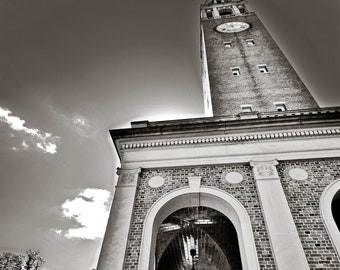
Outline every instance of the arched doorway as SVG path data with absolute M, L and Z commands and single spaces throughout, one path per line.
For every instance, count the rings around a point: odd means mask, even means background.
M 144 222 L 139 264 L 138 270 L 155 270 L 157 265 L 156 250 L 157 237 L 158 232 L 163 222 L 169 216 L 173 213 L 183 208 L 198 207 L 205 207 L 213 209 L 219 212 L 229 219 L 235 229 L 239 246 L 242 268 L 244 270 L 260 270 L 250 219 L 245 209 L 239 201 L 229 194 L 216 188 L 206 187 L 188 188 L 180 188 L 172 191 L 163 196 L 155 202 L 146 215 Z
M 339 189 L 333 198 L 332 203 L 331 209 L 332 207 L 332 212 L 333 218 L 336 224 L 339 231 L 340 231 L 340 191 Z
M 320 208 L 323 220 L 326 228 L 339 256 L 340 256 L 340 231 L 339 227 L 340 221 L 339 214 L 340 204 L 339 200 L 340 196 L 340 180 L 337 180 L 326 187 L 321 196 L 320 201 Z
M 185 270 L 189 269 L 204 270 L 237 270 L 242 269 L 237 234 L 233 225 L 229 219 L 221 213 L 211 208 L 200 206 L 188 207 L 180 209 L 169 215 L 163 222 L 158 230 L 156 248 L 156 270 Z

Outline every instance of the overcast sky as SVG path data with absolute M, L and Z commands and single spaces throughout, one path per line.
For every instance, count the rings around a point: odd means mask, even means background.
M 127 127 L 131 121 L 147 119 L 154 120 L 199 117 L 204 115 L 203 108 L 199 51 L 199 0 L 146 1 L 86 0 L 0 0 L 0 170 L 1 174 L 0 203 L 0 250 L 11 250 L 24 253 L 29 248 L 40 249 L 46 261 L 46 270 L 89 270 L 96 266 L 115 179 L 115 170 L 119 164 L 109 137 L 108 129 Z M 340 106 L 340 62 L 339 0 L 248 0 L 249 4 L 258 15 L 321 106 Z

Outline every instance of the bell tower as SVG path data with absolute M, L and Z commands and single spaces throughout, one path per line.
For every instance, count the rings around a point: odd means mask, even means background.
M 141 121 L 131 123 L 131 128 L 110 130 L 110 134 L 120 159 L 119 177 L 115 189 L 114 197 L 97 270 L 201 270 L 205 269 L 246 270 L 275 269 L 279 270 L 340 269 L 339 255 L 340 251 L 339 219 L 340 203 L 340 107 L 320 108 L 290 64 L 254 12 L 249 11 L 242 0 L 215 0 L 206 2 L 200 7 L 201 23 L 201 53 L 205 110 L 208 117 L 155 122 Z
M 250 12 L 243 1 L 212 0 L 201 6 L 201 55 L 203 71 L 203 81 L 206 116 L 217 116 L 237 114 L 243 111 L 249 112 L 251 110 L 261 112 L 267 111 L 318 108 L 317 104 L 295 71 L 254 12 Z

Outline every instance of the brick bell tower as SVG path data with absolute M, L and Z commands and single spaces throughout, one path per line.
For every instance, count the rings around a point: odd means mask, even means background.
M 203 80 L 206 116 L 220 116 L 239 113 L 241 109 L 263 112 L 276 110 L 280 106 L 290 109 L 318 108 L 317 104 L 295 71 L 254 12 L 249 12 L 243 1 L 207 1 L 201 8 L 201 52 L 203 71 Z
M 339 269 L 340 239 L 340 141 L 340 107 L 320 108 L 294 70 L 255 14 L 247 9 L 243 1 L 214 0 L 201 4 L 201 55 L 203 76 L 204 104 L 207 117 L 191 119 L 154 122 L 144 121 L 132 122 L 129 129 L 109 130 L 120 159 L 121 165 L 117 172 L 119 176 L 97 270 L 128 270 L 228 269 L 277 269 L 282 270 Z

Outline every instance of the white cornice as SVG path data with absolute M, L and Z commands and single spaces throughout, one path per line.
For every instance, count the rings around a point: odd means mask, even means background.
M 269 132 L 253 133 L 230 135 L 208 136 L 200 136 L 187 138 L 169 139 L 162 139 L 150 140 L 146 137 L 145 140 L 141 140 L 130 142 L 123 142 L 120 146 L 120 150 L 133 149 L 152 148 L 173 147 L 171 146 L 190 145 L 215 144 L 254 141 L 275 140 L 279 140 L 289 138 L 314 137 L 329 136 L 340 135 L 340 128 L 329 128 L 327 129 L 306 129 L 286 131 L 277 131 Z

